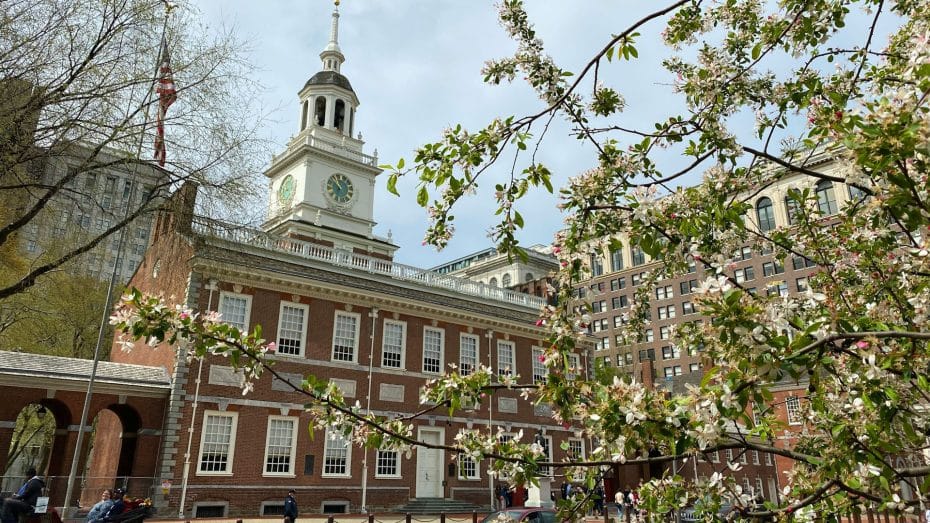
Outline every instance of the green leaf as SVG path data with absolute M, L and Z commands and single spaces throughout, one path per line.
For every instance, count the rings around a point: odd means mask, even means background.
M 397 170 L 401 170 L 403 169 L 405 165 L 405 162 L 404 158 L 400 158 L 398 162 L 397 163 Z
M 400 196 L 396 188 L 396 184 L 398 179 L 397 173 L 393 173 L 388 177 L 387 184 L 387 190 L 396 196 Z
M 753 47 L 751 52 L 751 56 L 753 60 L 757 60 L 760 56 L 761 54 L 762 46 L 761 42 L 759 42 Z
M 421 186 L 418 191 L 416 201 L 421 207 L 425 207 L 427 205 L 429 196 L 427 190 L 425 186 Z

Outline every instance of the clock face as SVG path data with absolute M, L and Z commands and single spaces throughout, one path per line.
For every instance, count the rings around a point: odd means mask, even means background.
M 350 179 L 346 176 L 342 174 L 333 174 L 327 181 L 325 186 L 328 197 L 335 202 L 341 204 L 345 204 L 352 200 L 354 193 L 354 187 Z
M 295 183 L 294 179 L 291 175 L 287 175 L 282 181 L 279 187 L 278 194 L 278 198 L 281 203 L 286 203 L 290 202 L 294 195 L 295 189 Z

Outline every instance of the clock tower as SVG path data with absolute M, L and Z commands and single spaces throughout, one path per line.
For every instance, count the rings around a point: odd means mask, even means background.
M 299 132 L 291 138 L 285 151 L 274 156 L 265 174 L 270 182 L 269 216 L 263 227 L 266 231 L 311 241 L 342 250 L 391 258 L 397 247 L 388 240 L 374 236 L 373 206 L 376 177 L 381 171 L 377 166 L 377 154 L 366 154 L 363 150 L 364 143 L 356 129 L 356 114 L 359 101 L 349 81 L 340 71 L 345 58 L 338 44 L 338 28 L 339 16 L 337 0 L 333 11 L 330 40 L 320 55 L 322 69 L 311 77 L 299 92 Z

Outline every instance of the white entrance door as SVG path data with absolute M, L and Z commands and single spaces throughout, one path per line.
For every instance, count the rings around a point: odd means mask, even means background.
M 431 449 L 417 446 L 417 465 L 416 498 L 443 497 L 443 475 L 444 451 L 440 449 Z M 418 439 L 425 443 L 438 445 L 444 443 L 444 432 L 443 428 L 421 427 L 418 432 Z

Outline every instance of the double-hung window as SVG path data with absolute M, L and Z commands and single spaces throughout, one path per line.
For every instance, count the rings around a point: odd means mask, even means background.
M 333 338 L 332 361 L 337 361 L 357 363 L 357 355 L 359 331 L 359 321 L 360 315 L 356 313 L 352 313 L 336 311 L 334 321 Z
M 405 361 L 406 323 L 392 320 L 385 320 L 383 324 L 382 349 L 382 367 L 388 368 L 403 369 Z
M 252 297 L 248 295 L 226 292 L 221 292 L 218 311 L 221 315 L 222 321 L 229 325 L 237 328 L 242 332 L 247 332 L 249 325 L 249 320 Z
M 465 376 L 474 373 L 477 367 L 478 353 L 478 336 L 474 335 L 462 334 L 460 337 L 460 375 Z
M 441 371 L 443 358 L 444 336 L 444 331 L 436 328 L 424 327 L 423 346 L 423 373 L 439 374 Z
M 536 384 L 544 383 L 546 381 L 548 374 L 548 369 L 544 362 L 544 350 L 541 348 L 533 347 L 532 352 L 532 359 L 533 383 Z
M 308 314 L 308 306 L 302 304 L 282 301 L 280 305 L 278 327 L 278 336 L 277 351 L 280 354 L 295 355 L 302 355 L 306 342 L 306 329 Z
M 497 345 L 497 357 L 498 375 L 512 375 L 515 371 L 515 351 L 513 342 L 498 340 Z
M 394 449 L 387 450 L 383 449 L 378 449 L 376 457 L 376 465 L 375 476 L 378 478 L 397 478 L 401 477 L 400 470 L 400 461 L 399 452 Z
M 350 464 L 351 456 L 348 439 L 340 430 L 326 429 L 324 447 L 323 477 L 327 476 L 346 477 L 350 475 Z
M 296 418 L 280 416 L 269 416 L 267 426 L 264 475 L 286 475 L 291 476 L 295 475 L 294 465 L 297 430 Z
M 204 475 L 209 474 L 232 475 L 232 468 L 235 445 L 235 439 L 238 413 L 232 412 L 205 411 L 201 433 L 201 440 L 198 473 Z

